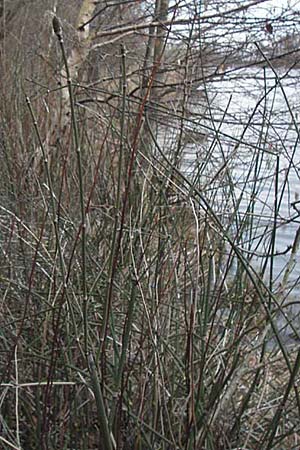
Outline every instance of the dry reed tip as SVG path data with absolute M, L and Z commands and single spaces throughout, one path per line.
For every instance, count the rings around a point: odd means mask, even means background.
M 57 36 L 61 35 L 62 30 L 60 21 L 59 20 L 56 15 L 55 17 L 54 15 L 52 23 L 54 32 Z

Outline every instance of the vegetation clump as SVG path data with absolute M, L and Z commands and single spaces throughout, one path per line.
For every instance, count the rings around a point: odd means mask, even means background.
M 300 331 L 286 310 L 299 284 L 292 276 L 298 249 L 298 230 L 286 251 L 277 251 L 277 236 L 282 226 L 297 222 L 297 209 L 285 219 L 280 212 L 297 159 L 298 127 L 284 84 L 286 78 L 276 70 L 283 46 L 278 44 L 273 55 L 270 40 L 276 30 L 276 21 L 258 18 L 254 30 L 252 17 L 260 2 L 206 2 L 201 6 L 180 1 L 173 5 L 167 0 L 138 2 L 52 1 L 26 3 L 17 0 L 0 4 L 1 73 L 0 166 L 0 222 L 1 358 L 0 447 L 6 449 L 64 449 L 139 450 L 296 449 L 299 445 L 299 373 L 300 353 L 296 345 Z M 244 83 L 252 66 L 258 71 L 264 89 L 246 118 L 232 111 L 226 85 L 231 76 Z M 286 137 L 279 136 L 273 116 L 278 90 L 282 95 L 290 118 L 279 123 Z M 259 33 L 265 40 L 240 67 L 238 56 L 248 54 L 252 36 Z M 276 273 L 277 257 L 288 255 L 281 274 Z M 290 24 L 288 12 L 283 10 L 277 24 Z M 243 43 L 240 37 L 248 28 L 248 38 Z M 221 96 L 216 93 L 222 77 Z M 266 23 L 272 23 L 272 33 L 266 29 Z

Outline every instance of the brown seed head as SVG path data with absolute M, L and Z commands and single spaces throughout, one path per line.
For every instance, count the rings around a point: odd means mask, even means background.
M 61 35 L 62 31 L 61 24 L 58 18 L 56 17 L 58 16 L 54 16 L 53 19 L 52 23 L 54 32 L 57 36 Z

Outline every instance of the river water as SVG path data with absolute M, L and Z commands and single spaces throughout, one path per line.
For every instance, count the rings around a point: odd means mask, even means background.
M 235 71 L 221 79 L 215 80 L 202 88 L 203 97 L 211 107 L 203 106 L 195 113 L 194 122 L 198 131 L 206 135 L 202 142 L 190 142 L 186 147 L 183 166 L 188 175 L 199 181 L 215 211 L 234 236 L 235 230 L 243 226 L 245 230 L 239 237 L 237 244 L 244 253 L 252 255 L 251 261 L 258 270 L 270 259 L 268 255 L 273 254 L 273 272 L 266 270 L 267 276 L 272 276 L 274 289 L 278 291 L 280 284 L 285 287 L 285 301 L 296 302 L 300 292 L 300 257 L 298 249 L 298 240 L 300 233 L 300 149 L 298 123 L 300 115 L 300 72 L 296 70 L 289 71 L 282 69 L 275 73 L 269 68 L 259 68 Z M 293 313 L 298 312 L 300 308 L 298 304 L 292 307 Z
M 237 204 L 241 221 L 243 216 L 254 217 L 255 234 L 252 248 L 258 245 L 256 254 L 263 256 L 266 251 L 276 218 L 275 262 L 275 272 L 279 275 L 283 273 L 291 256 L 291 251 L 300 223 L 300 146 L 298 132 L 298 116 L 300 112 L 300 96 L 297 89 L 300 85 L 300 73 L 296 71 L 278 73 L 280 86 L 272 70 L 259 68 L 244 73 L 240 71 L 231 76 L 207 85 L 207 94 L 212 106 L 211 111 L 206 111 L 205 119 L 200 125 L 207 134 L 207 141 L 203 143 L 203 148 L 211 147 L 206 166 L 203 170 L 203 155 L 197 146 L 190 145 L 186 157 L 185 167 L 191 167 L 202 159 L 202 167 L 198 170 L 205 186 L 211 190 L 211 197 L 220 207 L 219 215 L 226 217 Z M 293 264 L 293 281 L 297 280 L 300 275 L 300 258 L 296 251 L 297 264 Z M 226 160 L 226 170 L 221 170 L 224 164 Z M 294 288 L 300 288 L 297 282 Z M 214 180 L 214 173 L 219 175 Z M 237 146 L 238 141 L 243 142 Z

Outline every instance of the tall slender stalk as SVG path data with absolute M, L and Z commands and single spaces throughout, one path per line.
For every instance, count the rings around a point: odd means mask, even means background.
M 83 312 L 84 334 L 84 350 L 85 348 L 86 358 L 88 354 L 88 296 L 86 274 L 86 221 L 85 202 L 84 197 L 85 193 L 83 177 L 83 172 L 81 156 L 81 151 L 75 108 L 75 102 L 73 88 L 73 83 L 71 78 L 64 44 L 63 33 L 60 21 L 55 15 L 53 21 L 53 29 L 58 39 L 61 50 L 66 73 L 68 91 L 69 95 L 71 116 L 71 121 L 74 139 L 74 144 L 77 160 L 78 173 L 80 202 L 81 220 L 81 242 L 82 264 L 81 272 L 82 278 L 83 300 Z

